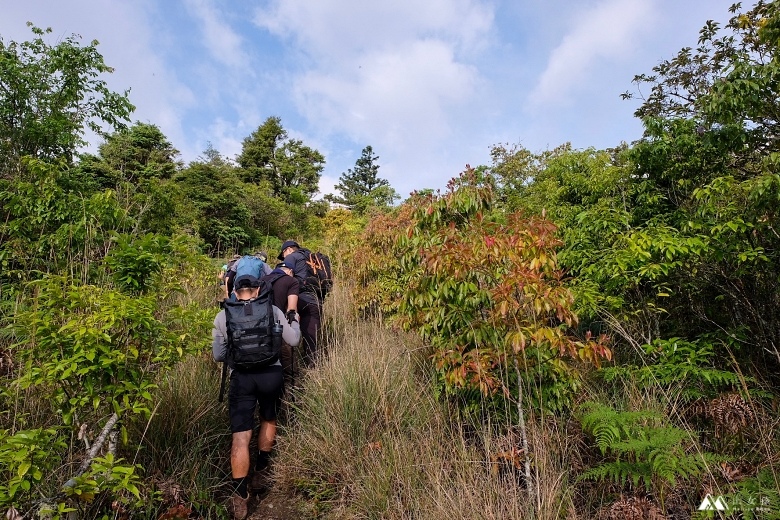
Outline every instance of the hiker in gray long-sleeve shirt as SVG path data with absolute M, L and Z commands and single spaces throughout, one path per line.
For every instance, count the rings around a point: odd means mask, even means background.
M 259 449 L 251 486 L 256 490 L 261 489 L 267 479 L 266 472 L 276 433 L 276 418 L 282 395 L 283 377 L 281 360 L 277 359 L 271 364 L 236 371 L 228 352 L 226 313 L 223 308 L 215 317 L 212 332 L 212 350 L 215 361 L 227 363 L 232 369 L 228 398 L 232 443 L 230 459 L 234 491 L 229 498 L 228 507 L 233 517 L 240 520 L 248 515 L 250 455 L 249 446 L 254 426 L 255 409 L 259 407 L 260 425 L 258 443 Z M 248 302 L 257 298 L 262 284 L 256 276 L 242 275 L 235 279 L 235 295 L 239 301 Z M 283 311 L 272 305 L 273 321 L 282 325 L 282 339 L 292 344 L 299 344 L 301 335 L 298 321 L 288 321 Z
M 227 356 L 226 321 L 224 310 L 220 312 L 214 319 L 212 333 L 212 349 L 214 360 L 218 362 L 224 362 Z M 275 321 L 280 322 L 283 327 L 282 337 L 285 342 L 293 346 L 297 346 L 301 339 L 301 335 L 300 326 L 298 321 L 293 321 L 289 323 L 285 314 L 277 307 L 273 305 L 274 317 Z M 282 365 L 279 361 L 274 365 Z

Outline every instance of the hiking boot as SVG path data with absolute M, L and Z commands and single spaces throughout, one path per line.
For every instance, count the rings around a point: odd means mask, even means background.
M 243 520 L 247 517 L 249 496 L 243 498 L 236 493 L 233 493 L 228 500 L 226 508 L 229 514 L 236 520 Z

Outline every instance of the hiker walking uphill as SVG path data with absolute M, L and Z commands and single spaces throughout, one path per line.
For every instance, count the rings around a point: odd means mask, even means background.
M 300 330 L 297 322 L 287 320 L 285 313 L 273 304 L 273 293 L 270 285 L 251 275 L 242 275 L 235 278 L 235 301 L 223 300 L 223 309 L 215 317 L 212 333 L 212 350 L 215 361 L 222 362 L 231 369 L 228 399 L 232 444 L 230 457 L 233 491 L 229 499 L 228 508 L 233 517 L 239 520 L 247 517 L 250 485 L 255 490 L 262 489 L 268 473 L 270 457 L 276 434 L 276 420 L 281 401 L 283 376 L 280 354 L 283 341 L 294 345 L 300 343 Z M 249 483 L 250 463 L 251 459 L 249 447 L 254 426 L 255 407 L 259 408 L 260 424 L 258 442 L 259 451 L 256 458 L 254 472 Z
M 299 282 L 294 278 L 293 273 L 294 264 L 292 260 L 285 260 L 277 265 L 271 273 L 262 277 L 260 282 L 267 282 L 271 285 L 274 305 L 285 312 L 288 325 L 292 326 L 294 322 L 298 327 L 300 318 L 297 312 L 299 295 Z M 284 375 L 284 392 L 287 397 L 294 384 L 295 372 L 295 358 L 293 350 L 299 343 L 291 344 L 284 340 L 282 345 L 281 358 Z
M 223 290 L 223 299 L 228 298 L 233 289 L 232 284 L 234 276 L 235 268 L 234 266 L 241 257 L 239 254 L 235 254 L 229 262 L 223 265 L 217 277 Z M 231 278 L 230 283 L 230 290 L 228 290 L 228 280 L 229 274 Z
M 318 252 L 314 253 L 302 247 L 296 242 L 290 239 L 282 244 L 278 260 L 292 260 L 293 274 L 300 284 L 300 291 L 298 309 L 301 321 L 300 326 L 303 339 L 304 353 L 303 357 L 306 364 L 311 368 L 320 354 L 318 347 L 318 337 L 321 321 L 321 312 L 322 304 L 332 285 L 332 279 L 330 263 L 328 257 Z
M 234 280 L 241 275 L 251 275 L 259 279 L 261 277 L 270 273 L 271 269 L 266 262 L 267 258 L 266 253 L 260 251 L 251 255 L 247 255 L 235 257 L 232 262 L 228 264 L 226 272 L 223 279 L 225 283 L 225 297 L 235 300 L 233 295 L 234 287 Z

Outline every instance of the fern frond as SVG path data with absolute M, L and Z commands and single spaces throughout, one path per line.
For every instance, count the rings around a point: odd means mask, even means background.
M 714 460 L 715 456 L 707 453 L 688 454 L 687 447 L 690 443 L 690 432 L 664 423 L 664 418 L 656 412 L 645 410 L 626 412 L 619 412 L 607 406 L 596 403 L 588 403 L 582 409 L 584 413 L 581 419 L 583 430 L 591 434 L 602 454 L 612 459 L 604 462 L 584 473 L 580 478 L 602 481 L 606 480 L 622 485 L 630 484 L 635 488 L 642 484 L 649 493 L 655 484 L 676 486 L 679 480 L 688 480 L 702 474 Z

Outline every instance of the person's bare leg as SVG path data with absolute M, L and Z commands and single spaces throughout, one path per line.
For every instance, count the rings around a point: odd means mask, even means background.
M 231 456 L 230 457 L 232 476 L 235 479 L 246 477 L 249 473 L 250 463 L 249 445 L 251 438 L 252 430 L 233 433 L 232 438 Z M 274 432 L 275 435 L 275 427 Z
M 276 420 L 270 421 L 261 420 L 259 429 L 258 444 L 259 450 L 252 479 L 251 485 L 254 490 L 261 492 L 269 487 L 269 470 L 270 454 L 272 450 L 276 433 Z
M 230 458 L 233 481 L 235 488 L 233 493 L 228 500 L 227 508 L 232 517 L 236 520 L 244 520 L 248 514 L 248 503 L 249 499 L 246 476 L 248 476 L 250 465 L 249 443 L 251 439 L 252 430 L 233 433 Z
M 270 452 L 272 450 L 276 434 L 276 420 L 272 420 L 270 421 L 261 421 L 260 426 L 258 443 L 260 451 Z

